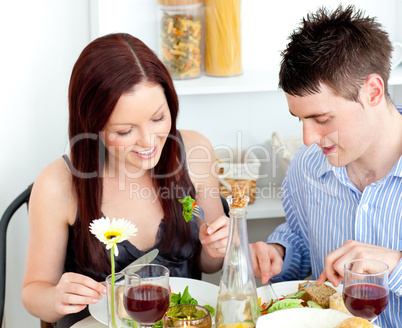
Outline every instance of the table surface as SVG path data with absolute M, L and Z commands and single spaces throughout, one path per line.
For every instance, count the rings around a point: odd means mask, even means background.
M 74 324 L 71 328 L 103 328 L 107 327 L 107 326 L 96 320 L 94 317 L 90 316 Z

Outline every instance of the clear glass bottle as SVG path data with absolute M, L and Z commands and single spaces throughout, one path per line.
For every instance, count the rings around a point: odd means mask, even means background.
M 247 205 L 249 200 L 249 196 L 243 196 L 246 200 L 246 205 L 240 208 L 232 206 L 232 196 L 226 197 L 230 207 L 230 231 L 227 249 L 224 260 L 222 275 L 220 282 L 215 322 L 217 328 L 254 328 L 260 313 L 258 299 L 249 246 L 247 231 L 246 214 Z

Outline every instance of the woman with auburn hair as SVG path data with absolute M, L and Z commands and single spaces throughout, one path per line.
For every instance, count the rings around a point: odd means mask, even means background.
M 151 49 L 138 39 L 130 35 L 120 33 L 107 35 L 94 40 L 84 49 L 73 68 L 69 89 L 69 123 L 70 153 L 54 161 L 42 171 L 35 182 L 30 201 L 30 228 L 26 268 L 22 296 L 25 307 L 33 315 L 49 322 L 58 322 L 58 327 L 68 327 L 89 314 L 86 305 L 98 302 L 106 292 L 103 282 L 110 271 L 110 257 L 103 244 L 90 233 L 89 226 L 92 221 L 103 216 L 127 219 L 138 227 L 138 235 L 118 244 L 119 255 L 116 259 L 116 272 L 152 249 L 158 248 L 160 254 L 153 262 L 168 266 L 171 275 L 200 279 L 202 272 L 210 273 L 218 271 L 222 265 L 228 238 L 228 218 L 224 215 L 219 193 L 212 146 L 205 137 L 194 131 L 177 131 L 178 100 L 170 74 Z M 182 205 L 177 201 L 190 194 L 204 210 L 208 227 L 194 220 L 187 223 L 182 216 Z M 191 149 L 191 161 L 186 159 L 186 152 Z

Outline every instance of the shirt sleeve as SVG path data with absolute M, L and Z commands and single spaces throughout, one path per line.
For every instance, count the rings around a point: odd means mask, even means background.
M 286 250 L 282 272 L 273 279 L 286 280 L 301 280 L 308 276 L 311 270 L 310 252 L 308 246 L 303 238 L 302 238 L 300 230 L 299 219 L 294 208 L 293 198 L 289 191 L 289 176 L 287 175 L 282 185 L 282 200 L 287 221 L 276 228 L 267 241 L 269 243 L 276 243 L 282 245 Z
M 396 266 L 389 277 L 389 287 L 391 291 L 395 293 L 398 297 L 402 297 L 402 259 L 401 259 Z

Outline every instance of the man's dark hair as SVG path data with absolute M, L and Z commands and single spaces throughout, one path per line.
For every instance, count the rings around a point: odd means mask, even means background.
M 279 87 L 289 94 L 295 96 L 304 96 L 320 92 L 320 84 L 322 83 L 333 89 L 334 93 L 348 100 L 358 102 L 360 89 L 367 77 L 375 73 L 381 76 L 384 82 L 384 94 L 389 101 L 388 84 L 392 51 L 392 46 L 387 33 L 375 19 L 367 16 L 360 10 L 356 10 L 352 4 L 343 9 L 342 5 L 332 12 L 322 6 L 316 13 L 309 13 L 303 20 L 300 28 L 294 31 L 286 48 L 281 54 L 282 58 L 279 76 Z

